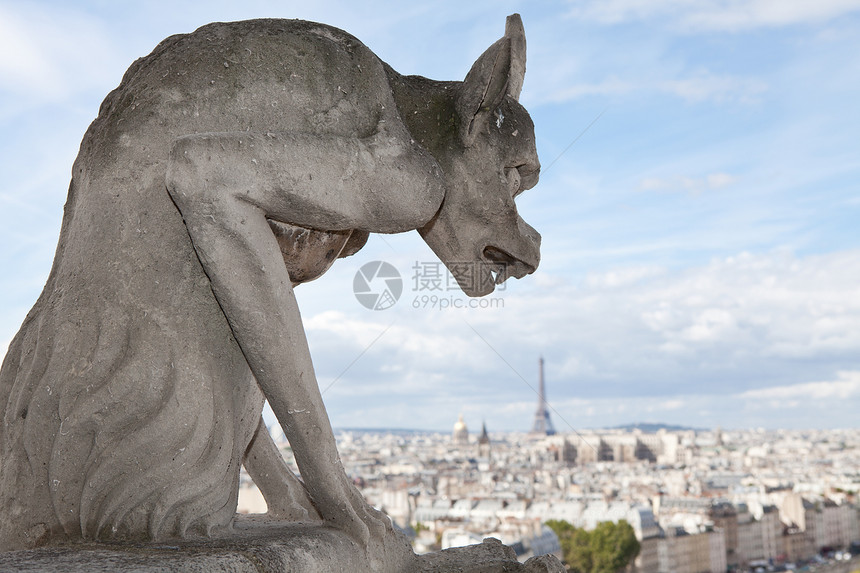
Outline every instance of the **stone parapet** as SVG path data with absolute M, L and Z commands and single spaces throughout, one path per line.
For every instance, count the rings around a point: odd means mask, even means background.
M 554 556 L 535 557 L 524 564 L 519 563 L 512 549 L 491 538 L 478 545 L 451 549 L 416 557 L 410 571 L 393 571 L 342 532 L 333 528 L 298 524 L 270 524 L 250 522 L 237 523 L 229 536 L 154 543 L 118 544 L 98 543 L 84 543 L 0 553 L 0 571 L 59 573 L 138 573 L 272 573 L 279 572 L 314 573 L 354 573 L 365 572 L 418 573 L 563 573 L 564 568 Z

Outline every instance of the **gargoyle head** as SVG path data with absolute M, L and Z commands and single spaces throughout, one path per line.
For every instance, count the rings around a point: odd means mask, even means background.
M 461 289 L 469 296 L 484 296 L 509 277 L 520 278 L 535 271 L 540 261 L 540 235 L 519 216 L 514 200 L 518 194 L 537 185 L 540 167 L 535 145 L 534 126 L 526 110 L 518 102 L 525 71 L 526 43 L 523 25 L 518 14 L 507 17 L 505 35 L 479 57 L 458 89 L 456 97 L 457 142 L 452 143 L 441 164 L 446 176 L 447 191 L 439 211 L 431 221 L 419 230 L 420 235 L 456 278 Z

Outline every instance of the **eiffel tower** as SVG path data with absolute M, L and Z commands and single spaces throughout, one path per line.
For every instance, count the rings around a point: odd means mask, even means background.
M 531 432 L 533 434 L 546 435 L 550 436 L 556 433 L 550 417 L 546 399 L 544 375 L 544 359 L 540 356 L 539 363 L 539 397 L 538 404 Z

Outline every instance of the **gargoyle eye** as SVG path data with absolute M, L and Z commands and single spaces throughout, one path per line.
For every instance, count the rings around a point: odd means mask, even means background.
M 508 182 L 508 185 L 511 190 L 512 197 L 517 197 L 524 190 L 522 180 L 521 172 L 519 167 L 510 167 L 505 169 L 505 175 Z
M 516 168 L 520 181 L 519 188 L 516 193 L 515 196 L 528 189 L 530 189 L 536 185 L 539 179 L 540 167 L 539 163 L 535 162 L 528 162 L 517 165 Z
M 524 183 L 523 173 L 521 169 L 517 168 L 516 170 L 518 175 L 519 180 L 519 184 L 514 196 L 515 197 L 522 193 L 526 189 Z
M 533 187 L 537 182 L 540 167 L 529 163 L 521 163 L 505 170 L 509 178 L 513 176 L 516 178 L 516 188 L 512 183 L 513 193 L 514 198 L 524 191 Z

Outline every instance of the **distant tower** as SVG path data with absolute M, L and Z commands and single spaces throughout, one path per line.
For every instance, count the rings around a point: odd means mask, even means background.
M 463 414 L 461 413 L 457 422 L 455 423 L 452 434 L 452 440 L 454 444 L 464 445 L 469 443 L 469 432 L 463 418 Z
M 478 441 L 478 445 L 479 457 L 486 458 L 490 458 L 491 452 L 491 444 L 489 436 L 487 430 L 485 421 L 482 427 L 482 431 L 479 437 Z
M 542 435 L 553 435 L 556 433 L 550 418 L 546 399 L 544 375 L 544 359 L 540 356 L 539 363 L 539 397 L 538 404 L 531 433 Z

